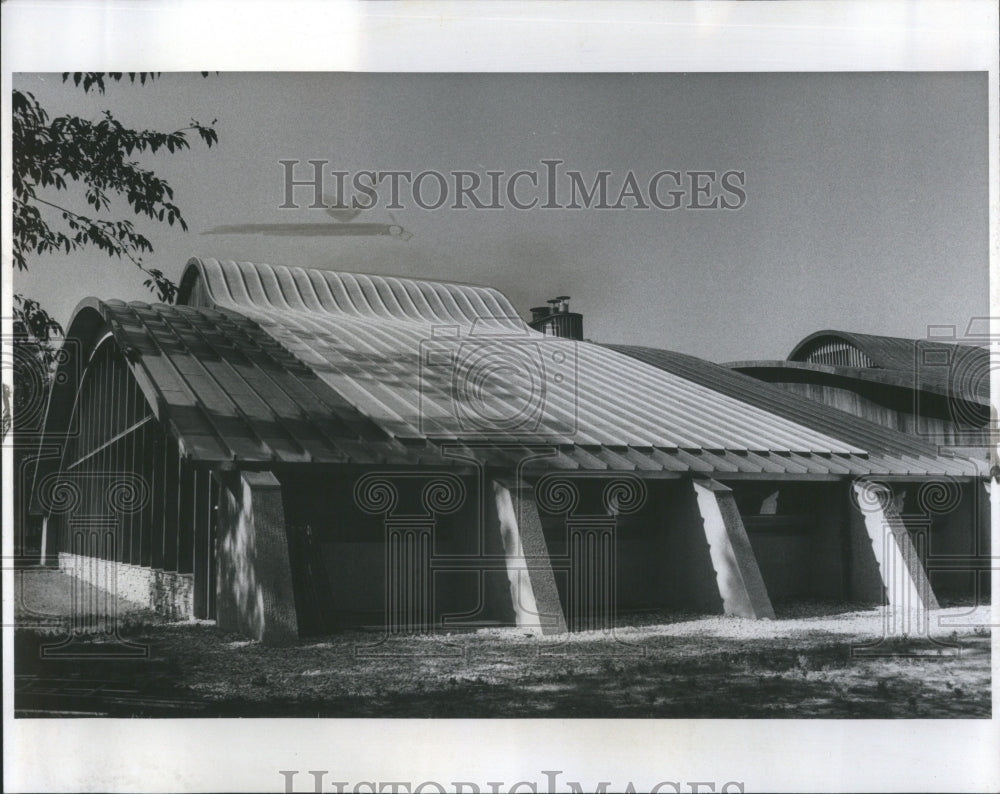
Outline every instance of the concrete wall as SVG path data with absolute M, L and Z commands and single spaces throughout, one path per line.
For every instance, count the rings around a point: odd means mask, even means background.
M 689 480 L 650 480 L 645 483 L 645 498 L 637 512 L 616 516 L 613 520 L 615 609 L 621 611 L 662 608 L 688 609 L 716 614 L 722 612 L 722 601 L 718 591 L 708 543 Z M 574 552 L 573 543 L 600 536 L 603 522 L 612 520 L 600 499 L 608 478 L 577 476 L 567 473 L 566 480 L 572 482 L 577 501 L 570 514 L 546 511 L 543 487 L 539 502 L 541 519 L 561 601 L 568 614 L 573 614 L 573 578 L 581 573 L 573 569 L 588 563 Z M 591 555 L 590 564 L 600 562 Z
M 582 612 L 593 611 L 595 592 L 584 593 L 582 604 L 578 567 L 608 562 L 614 572 L 590 589 L 599 590 L 613 583 L 615 611 L 672 607 L 721 615 L 723 604 L 704 524 L 690 480 L 647 480 L 644 502 L 637 511 L 610 516 L 601 499 L 609 478 L 567 475 L 579 499 L 571 513 L 548 512 L 543 493 L 535 501 L 553 576 L 564 616 L 572 622 Z M 303 478 L 284 484 L 287 520 L 308 523 L 320 544 L 330 586 L 330 609 L 336 611 L 346 625 L 375 624 L 384 619 L 388 589 L 385 539 L 388 524 L 420 513 L 420 490 L 433 473 L 392 476 L 394 500 L 389 515 L 368 513 L 360 509 L 354 488 L 370 471 L 342 469 L 325 478 L 323 488 Z M 438 625 L 451 618 L 467 623 L 513 623 L 516 619 L 505 560 L 511 556 L 501 543 L 501 518 L 497 513 L 497 497 L 488 478 L 482 485 L 472 476 L 464 478 L 465 502 L 451 514 L 434 516 L 432 535 L 432 621 Z M 608 525 L 613 526 L 614 547 L 608 558 L 579 557 L 580 542 L 601 536 Z M 457 560 L 451 568 L 441 558 Z
M 179 620 L 193 618 L 194 574 L 183 574 L 63 552 L 58 552 L 58 569 L 105 592 L 114 593 L 119 597 L 173 619 Z
M 617 523 L 618 528 L 617 559 L 618 603 L 619 609 L 637 609 L 661 607 L 675 600 L 676 595 L 674 586 L 665 574 L 664 535 L 667 530 L 669 515 L 667 509 L 669 498 L 663 483 L 650 483 L 648 488 L 647 507 L 638 514 L 620 517 Z
M 808 529 L 800 527 L 779 531 L 772 528 L 762 529 L 748 522 L 748 535 L 770 598 L 776 603 L 818 596 L 815 591 L 813 575 L 815 570 L 812 564 L 812 532 Z
M 660 556 L 667 574 L 666 589 L 669 605 L 711 614 L 721 614 L 723 610 L 723 601 L 718 589 L 708 541 L 703 530 L 701 516 L 689 480 L 668 483 L 666 511 L 666 525 L 660 548 Z
M 672 480 L 654 479 L 646 480 L 643 504 L 633 512 L 614 517 L 615 608 L 618 612 L 644 608 L 672 608 L 712 614 L 744 614 L 760 617 L 773 615 L 730 489 L 706 480 L 697 485 L 689 478 Z M 599 527 L 608 517 L 598 499 L 609 478 L 566 475 L 574 484 L 578 500 L 569 514 L 543 513 L 543 523 L 562 602 L 572 627 L 582 584 L 572 584 L 576 575 L 599 566 L 600 558 L 575 559 L 574 545 L 583 537 L 599 538 L 601 531 L 586 526 Z

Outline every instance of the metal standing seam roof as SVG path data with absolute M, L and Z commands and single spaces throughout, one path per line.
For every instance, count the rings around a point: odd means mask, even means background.
M 709 361 L 673 351 L 630 345 L 605 345 L 612 349 L 749 403 L 842 439 L 869 451 L 869 460 L 893 472 L 909 467 L 922 469 L 926 471 L 947 470 L 956 475 L 970 473 L 969 460 L 942 455 L 934 444 L 839 410 L 822 403 L 804 398 L 781 388 Z M 975 461 L 976 470 L 984 474 L 986 470 Z
M 182 280 L 181 303 L 191 298 L 200 279 L 198 306 L 89 301 L 86 308 L 99 311 L 160 419 L 177 437 L 187 458 L 261 466 L 276 462 L 333 462 L 453 465 L 464 457 L 491 465 L 514 467 L 530 456 L 538 467 L 667 473 L 832 475 L 976 473 L 923 455 L 870 456 L 867 447 L 789 418 L 737 394 L 597 345 L 543 336 L 526 326 L 502 294 L 490 288 L 255 264 L 193 259 Z M 512 406 L 529 406 L 528 421 L 510 423 Z
M 853 453 L 860 449 L 592 344 L 544 336 L 525 325 L 504 295 L 490 288 L 258 264 L 195 260 L 213 304 L 251 318 L 393 437 L 549 441 L 572 444 L 774 452 Z M 475 419 L 485 416 L 506 417 L 510 406 L 541 406 L 540 421 L 513 428 Z M 456 420 L 456 399 L 469 399 L 473 420 L 464 425 Z M 503 368 L 504 364 L 534 368 L 540 383 Z M 502 372 L 506 377 L 483 377 Z
M 343 400 L 407 450 L 445 446 L 481 459 L 489 447 L 492 461 L 515 462 L 536 445 L 559 450 L 539 465 L 624 470 L 830 474 L 888 473 L 891 468 L 866 460 L 869 450 L 709 387 L 596 345 L 543 336 L 526 326 L 502 292 L 486 287 L 193 258 L 183 281 L 190 286 L 200 278 L 202 295 L 217 310 L 249 319 Z M 542 405 L 536 420 L 518 428 L 505 425 L 510 406 Z M 457 419 L 466 398 L 480 416 L 498 417 L 498 422 L 472 423 Z M 924 473 L 926 463 L 916 456 L 904 473 Z
M 251 321 L 233 312 L 116 301 L 99 301 L 91 304 L 101 313 L 158 418 L 175 432 L 185 456 L 203 461 L 278 461 L 369 462 L 408 459 L 407 451 L 321 381 Z

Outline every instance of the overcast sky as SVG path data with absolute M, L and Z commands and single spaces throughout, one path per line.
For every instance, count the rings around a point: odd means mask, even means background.
M 570 294 L 590 339 L 670 348 L 716 360 L 784 357 L 805 334 L 827 327 L 890 335 L 922 336 L 928 324 L 965 326 L 971 317 L 988 314 L 987 85 L 985 73 L 665 75 L 502 75 L 272 74 L 168 75 L 148 86 L 112 85 L 104 97 L 62 84 L 59 76 L 15 75 L 14 86 L 33 92 L 53 116 L 67 111 L 95 118 L 107 107 L 127 125 L 168 129 L 218 118 L 219 145 L 146 161 L 172 183 L 191 233 L 141 224 L 156 248 L 146 261 L 176 278 L 191 255 L 488 284 L 506 293 L 521 313 L 555 295 Z M 282 159 L 329 159 L 331 170 L 477 171 L 540 170 L 549 157 L 593 180 L 599 171 L 611 171 L 612 202 L 629 171 L 643 188 L 657 171 L 744 171 L 747 202 L 738 210 L 490 210 L 420 209 L 403 189 L 403 210 L 377 208 L 353 221 L 397 222 L 413 235 L 409 240 L 388 236 L 204 234 L 222 225 L 336 223 L 321 210 L 307 209 L 309 190 L 296 191 L 302 210 L 279 209 L 284 194 Z M 136 270 L 93 251 L 34 259 L 29 274 L 15 274 L 15 289 L 40 298 L 63 322 L 83 296 L 149 300 Z

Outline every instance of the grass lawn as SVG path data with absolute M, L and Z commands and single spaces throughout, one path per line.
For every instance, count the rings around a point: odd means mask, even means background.
M 67 635 L 57 615 L 69 605 L 67 577 L 49 572 L 23 578 L 19 625 L 15 642 L 16 708 L 19 715 L 207 716 L 582 717 L 925 718 L 990 717 L 991 709 L 989 607 L 954 606 L 931 613 L 930 635 L 884 639 L 883 617 L 878 609 L 828 604 L 780 606 L 776 622 L 665 612 L 632 615 L 612 634 L 595 632 L 541 639 L 514 628 L 386 639 L 377 632 L 356 631 L 305 640 L 290 648 L 269 648 L 219 631 L 210 623 L 169 623 L 121 604 L 119 635 L 148 649 L 145 659 L 114 658 L 121 646 L 112 638 L 85 634 L 61 650 L 68 658 L 41 658 L 43 646 L 60 642 Z

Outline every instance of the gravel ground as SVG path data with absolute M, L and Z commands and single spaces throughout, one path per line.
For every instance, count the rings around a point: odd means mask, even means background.
M 118 603 L 121 634 L 149 649 L 143 660 L 98 658 L 40 659 L 43 636 L 59 633 L 72 604 L 68 576 L 25 573 L 18 617 L 39 627 L 17 631 L 15 671 L 22 685 L 14 702 L 20 714 L 43 715 L 48 710 L 124 715 L 504 717 L 865 717 L 880 718 L 990 717 L 991 708 L 989 607 L 955 606 L 933 612 L 926 626 L 905 637 L 880 609 L 863 606 L 815 602 L 775 607 L 779 619 L 761 621 L 664 611 L 623 616 L 623 626 L 612 633 L 594 632 L 539 638 L 512 627 L 388 640 L 376 632 L 354 631 L 303 641 L 292 648 L 269 648 L 217 630 L 211 622 L 168 623 L 130 604 Z M 80 690 L 79 681 L 130 693 L 111 704 L 95 695 L 82 706 L 63 692 Z M 107 638 L 82 638 L 82 648 L 108 649 Z M 75 687 L 59 689 L 51 682 L 76 681 Z

